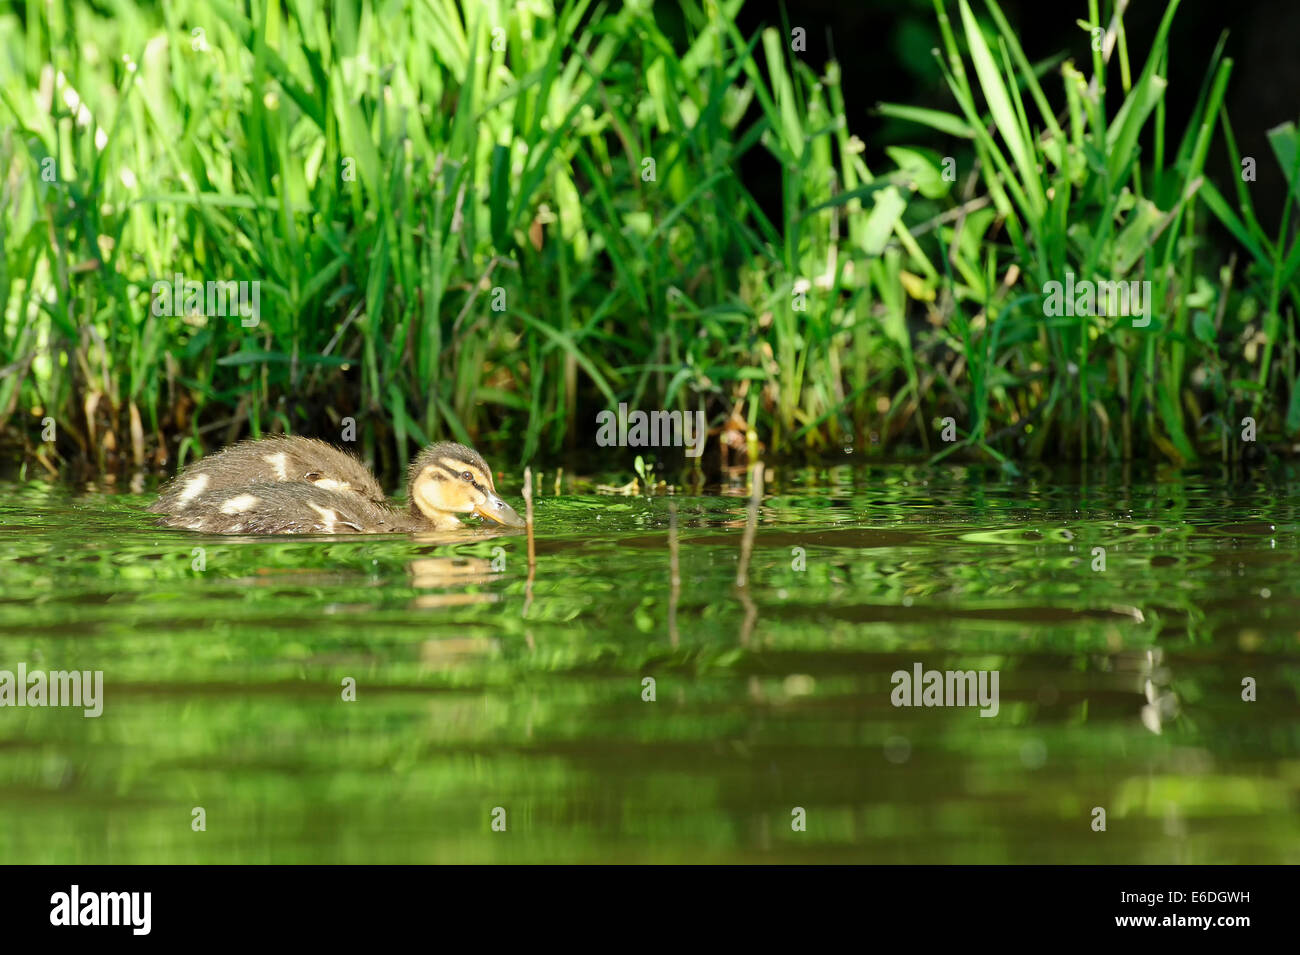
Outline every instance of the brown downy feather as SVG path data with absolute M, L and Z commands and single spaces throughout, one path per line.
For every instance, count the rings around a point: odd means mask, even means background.
M 300 482 L 336 491 L 349 491 L 376 505 L 385 504 L 387 499 L 376 479 L 359 459 L 320 440 L 298 437 L 273 437 L 257 440 L 246 440 L 198 460 L 162 488 L 158 500 L 149 507 L 152 512 L 173 515 L 185 515 L 199 499 L 216 491 L 275 482 Z
M 330 490 L 304 482 L 276 482 L 206 492 L 192 500 L 183 512 L 168 515 L 161 520 L 162 525 L 210 533 L 262 535 L 267 534 L 304 534 L 407 533 L 427 529 L 429 522 L 418 520 L 407 511 L 375 503 L 353 493 Z

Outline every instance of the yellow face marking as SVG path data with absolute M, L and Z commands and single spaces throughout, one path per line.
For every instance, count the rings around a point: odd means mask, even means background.
M 211 481 L 208 474 L 200 474 L 186 483 L 178 499 L 177 504 L 178 509 L 183 508 L 194 498 L 203 492 Z
M 339 481 L 328 478 L 322 478 L 312 482 L 316 486 L 325 489 L 339 491 L 351 491 L 352 487 L 350 483 L 345 481 Z
M 452 513 L 471 513 L 479 503 L 486 499 L 484 495 L 463 481 L 446 474 L 437 464 L 426 468 L 416 480 L 413 491 L 417 505 L 429 516 L 431 511 L 443 514 Z
M 277 479 L 282 481 L 287 480 L 287 458 L 285 453 L 281 452 L 276 454 L 263 456 L 263 460 L 270 464 L 274 470 Z
M 221 513 L 228 515 L 240 514 L 245 512 L 256 506 L 260 501 L 255 495 L 249 494 L 242 494 L 227 501 L 221 508 Z
M 320 515 L 325 524 L 324 533 L 333 533 L 334 527 L 338 519 L 337 513 L 331 509 L 320 506 L 312 502 L 308 502 L 309 506 Z

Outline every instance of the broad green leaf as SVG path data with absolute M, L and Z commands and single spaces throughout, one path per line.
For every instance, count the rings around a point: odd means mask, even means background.
M 1146 199 L 1140 199 L 1136 208 L 1128 217 L 1126 224 L 1115 240 L 1112 261 L 1112 268 L 1116 275 L 1125 275 L 1146 252 L 1160 227 L 1165 215 L 1154 203 Z
M 874 207 L 866 222 L 864 251 L 868 256 L 879 256 L 884 249 L 894 228 L 907 204 L 897 189 L 892 187 L 881 192 L 877 196 Z
M 967 139 L 972 139 L 976 136 L 969 124 L 956 115 L 935 110 L 892 103 L 879 103 L 876 110 L 882 115 L 905 120 L 927 126 L 952 136 Z
M 1206 345 L 1214 344 L 1216 334 L 1212 318 L 1205 312 L 1197 312 L 1193 319 L 1193 333 L 1196 339 Z
M 948 193 L 952 183 L 943 179 L 941 166 L 944 159 L 933 151 L 916 148 L 892 147 L 885 148 L 886 153 L 915 184 L 918 191 L 927 198 L 934 199 L 942 197 Z
M 1144 72 L 1138 84 L 1134 86 L 1107 132 L 1108 168 L 1112 178 L 1117 178 L 1136 146 L 1139 134 L 1148 117 L 1163 96 L 1168 84 L 1166 80 L 1153 72 L 1149 74 Z
M 1287 122 L 1267 132 L 1268 139 L 1278 160 L 1289 187 L 1296 199 L 1300 202 L 1300 169 L 1297 165 L 1297 131 L 1294 122 Z

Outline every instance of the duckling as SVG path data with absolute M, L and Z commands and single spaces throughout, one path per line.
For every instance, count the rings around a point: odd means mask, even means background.
M 184 512 L 201 497 L 220 491 L 273 482 L 304 482 L 324 489 L 356 493 L 375 504 L 384 505 L 387 500 L 378 482 L 365 466 L 352 455 L 317 439 L 285 436 L 242 441 L 197 461 L 161 489 L 159 499 L 148 508 L 153 512 L 174 515 Z
M 356 491 L 300 480 L 252 481 L 236 487 L 223 479 L 217 489 L 201 488 L 182 503 L 174 495 L 162 497 L 152 508 L 164 514 L 162 525 L 212 533 L 281 534 L 404 533 L 453 530 L 462 527 L 458 515 L 474 514 L 510 528 L 525 525 L 513 508 L 497 495 L 489 467 L 478 453 L 462 445 L 447 442 L 431 446 L 420 453 L 411 465 L 408 480 L 409 508 L 404 510 Z M 365 477 L 379 487 L 368 471 Z M 189 479 L 189 471 L 176 480 Z

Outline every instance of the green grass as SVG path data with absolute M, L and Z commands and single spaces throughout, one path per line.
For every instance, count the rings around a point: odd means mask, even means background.
M 776 25 L 749 37 L 735 26 L 739 1 L 681 4 L 688 40 L 670 39 L 647 4 L 393 2 L 104 4 L 54 0 L 0 13 L 0 429 L 46 462 L 81 457 L 108 471 L 176 461 L 244 435 L 288 430 L 337 437 L 352 417 L 362 452 L 387 470 L 399 467 L 415 445 L 446 435 L 530 460 L 593 445 L 596 411 L 622 401 L 645 408 L 702 409 L 734 453 L 820 453 L 852 443 L 865 454 L 963 452 L 1013 463 L 1048 458 L 1237 456 L 1240 418 L 1256 416 L 1263 443 L 1300 431 L 1294 328 L 1300 256 L 1290 204 L 1300 198 L 1296 128 L 1274 130 L 1272 146 L 1292 185 L 1279 236 L 1262 233 L 1245 183 L 1213 185 L 1203 173 L 1211 149 L 1237 154 L 1223 101 L 1233 64 L 1215 52 L 1190 124 L 1169 129 L 1164 104 L 1172 1 L 1151 50 L 1129 51 L 1122 23 L 1092 0 L 1080 15 L 1112 36 L 1085 64 L 1022 48 L 996 4 L 935 3 L 942 48 L 934 67 L 952 94 L 950 112 L 883 105 L 887 116 L 915 120 L 919 141 L 938 131 L 951 142 L 957 181 L 945 179 L 942 153 L 909 143 L 889 147 L 890 169 L 868 169 L 861 146 L 880 117 L 846 115 L 838 64 L 811 64 Z M 1157 305 L 1145 329 L 1117 316 L 1045 317 L 1042 287 L 1069 272 L 1095 280 L 1150 280 Z M 150 288 L 178 272 L 193 280 L 260 281 L 261 324 L 245 329 L 237 317 L 153 315 Z M 769 219 L 740 177 L 738 161 L 750 150 L 766 150 L 780 167 L 781 209 Z M 1224 226 L 1239 257 L 1210 243 L 1210 223 Z M 943 444 L 936 421 L 952 416 L 961 440 Z M 56 420 L 58 441 L 41 444 L 44 418 Z

